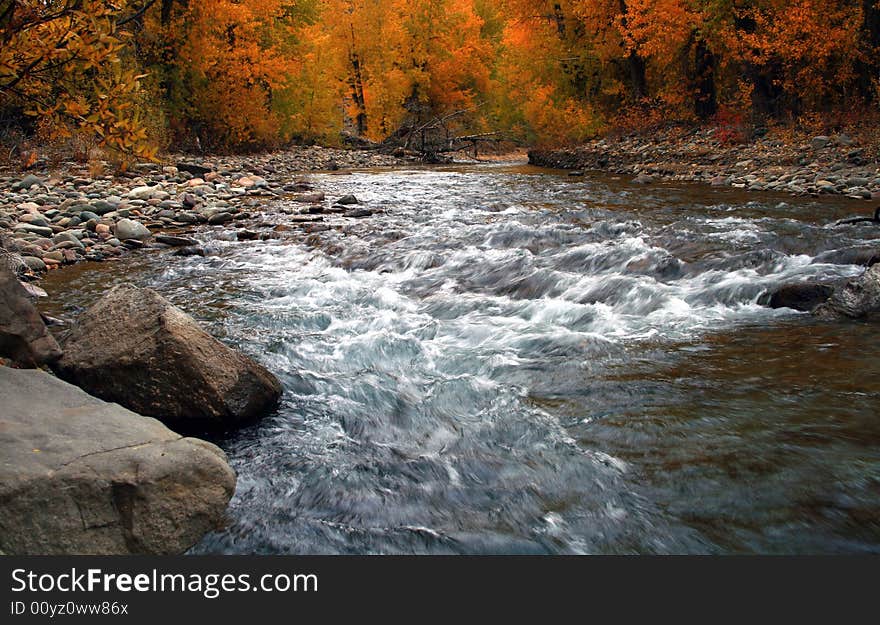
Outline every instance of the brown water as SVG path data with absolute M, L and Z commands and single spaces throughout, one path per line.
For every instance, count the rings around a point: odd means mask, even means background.
M 783 283 L 811 279 L 836 279 L 859 274 L 856 266 L 812 262 L 823 251 L 878 244 L 880 227 L 827 228 L 832 220 L 870 209 L 860 202 L 752 194 L 694 185 L 635 186 L 610 176 L 578 179 L 532 167 L 496 165 L 423 170 L 366 171 L 349 176 L 312 175 L 331 198 L 351 192 L 382 213 L 306 240 L 237 242 L 215 229 L 197 233 L 213 253 L 207 257 L 171 258 L 164 252 L 142 252 L 115 263 L 76 266 L 46 277 L 51 312 L 69 317 L 121 280 L 154 287 L 207 325 L 214 334 L 254 356 L 278 375 L 286 390 L 280 410 L 259 423 L 220 441 L 240 476 L 229 527 L 202 540 L 195 553 L 825 553 L 880 552 L 880 327 L 876 322 L 818 323 L 803 313 L 757 305 L 761 295 Z M 269 205 L 267 221 L 282 223 L 285 217 Z

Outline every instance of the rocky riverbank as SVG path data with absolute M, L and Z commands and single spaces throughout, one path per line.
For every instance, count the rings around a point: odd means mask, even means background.
M 540 166 L 574 170 L 600 170 L 634 177 L 634 182 L 646 184 L 656 180 L 702 182 L 717 186 L 727 185 L 757 191 L 773 191 L 801 195 L 840 195 L 863 200 L 880 200 L 880 151 L 878 147 L 845 134 L 805 136 L 793 140 L 769 134 L 746 143 L 728 145 L 720 139 L 720 130 L 712 128 L 672 128 L 649 134 L 635 134 L 614 138 L 601 138 L 574 148 L 547 150 L 534 149 L 529 152 L 530 163 Z
M 46 294 L 29 282 L 50 270 L 84 260 L 103 261 L 143 248 L 175 249 L 178 254 L 207 254 L 193 235 L 206 228 L 222 227 L 241 240 L 307 236 L 331 227 L 321 223 L 325 213 L 342 223 L 374 214 L 353 196 L 327 198 L 302 178 L 305 172 L 320 170 L 344 173 L 346 169 L 398 165 L 408 160 L 367 152 L 303 148 L 251 157 L 197 158 L 168 157 L 163 164 L 141 163 L 121 176 L 97 176 L 75 163 L 0 174 L 0 394 L 4 397 L 0 420 L 0 455 L 14 460 L 0 470 L 0 551 L 17 554 L 136 553 L 180 553 L 222 522 L 236 479 L 222 451 L 207 442 L 175 433 L 228 430 L 266 414 L 278 401 L 282 391 L 278 379 L 258 364 L 206 334 L 193 320 L 152 291 L 120 286 L 97 301 L 56 343 L 30 299 Z M 75 387 L 44 372 L 16 368 L 48 366 Z
M 237 479 L 222 450 L 203 440 L 184 437 L 159 422 L 173 425 L 176 430 L 227 430 L 264 415 L 276 405 L 283 389 L 278 379 L 257 363 L 206 334 L 192 319 L 151 290 L 118 285 L 80 316 L 73 332 L 58 344 L 48 331 L 21 281 L 6 267 L 0 266 L 0 458 L 0 552 L 10 554 L 175 554 L 188 549 L 207 532 L 221 526 Z M 65 382 L 38 368 L 51 367 Z
M 100 261 L 115 258 L 131 250 L 146 247 L 185 247 L 184 253 L 200 253 L 188 233 L 198 225 L 240 225 L 258 216 L 266 202 L 283 198 L 296 207 L 289 212 L 303 215 L 300 224 L 319 222 L 325 198 L 301 178 L 305 172 L 322 170 L 343 173 L 348 169 L 397 165 L 411 161 L 411 157 L 396 157 L 373 152 L 304 147 L 264 155 L 209 158 L 168 156 L 164 164 L 141 163 L 119 176 L 103 175 L 93 177 L 87 166 L 68 162 L 54 168 L 43 161 L 27 171 L 0 171 L 0 247 L 5 248 L 7 264 L 12 264 L 19 274 L 31 278 L 58 267 L 83 260 Z M 355 217 L 367 216 L 369 211 L 355 206 L 351 197 L 337 211 Z M 248 231 L 240 227 L 240 238 L 265 238 L 272 235 Z

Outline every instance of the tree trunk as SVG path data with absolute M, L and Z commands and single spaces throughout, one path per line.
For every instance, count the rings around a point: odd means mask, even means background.
M 860 49 L 862 56 L 857 63 L 858 83 L 859 92 L 866 101 L 874 101 L 878 95 L 875 90 L 876 84 L 880 79 L 880 61 L 877 56 L 880 51 L 880 7 L 875 0 L 862 0 L 863 18 L 860 34 Z
M 694 71 L 695 87 L 695 114 L 701 119 L 706 119 L 713 116 L 717 111 L 717 105 L 715 77 L 715 57 L 703 39 L 697 39 L 695 51 Z
M 363 82 L 361 65 L 359 57 L 355 51 L 349 54 L 353 73 L 350 83 L 353 100 L 357 108 L 357 113 L 355 118 L 356 130 L 357 135 L 361 136 L 365 134 L 367 127 L 367 123 Z
M 633 98 L 637 100 L 644 99 L 648 95 L 646 75 L 646 65 L 644 60 L 639 56 L 635 50 L 630 50 L 626 58 L 627 67 L 629 71 Z M 626 0 L 619 0 L 619 4 L 621 15 L 621 24 L 624 29 L 628 28 L 626 15 L 628 10 Z

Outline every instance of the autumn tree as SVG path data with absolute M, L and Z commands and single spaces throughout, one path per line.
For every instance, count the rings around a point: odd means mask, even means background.
M 296 61 L 292 56 L 293 4 L 284 0 L 204 0 L 198 3 L 163 0 L 147 13 L 138 34 L 139 51 L 147 68 L 158 75 L 173 132 L 180 141 L 191 140 L 203 148 L 262 147 L 278 143 L 281 139 L 282 122 L 273 107 L 273 95 L 286 87 Z
M 75 133 L 94 138 L 98 145 L 120 153 L 151 158 L 154 152 L 141 122 L 138 104 L 141 75 L 128 52 L 129 35 L 122 27 L 137 11 L 122 0 L 4 0 L 0 5 L 0 104 L 3 108 L 17 107 L 27 115 L 37 118 L 48 140 L 68 137 Z

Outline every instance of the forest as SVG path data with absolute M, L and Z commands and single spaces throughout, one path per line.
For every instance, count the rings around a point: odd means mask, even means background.
M 152 158 L 161 150 L 257 151 L 294 143 L 333 145 L 384 142 L 406 147 L 428 140 L 452 145 L 458 137 L 501 137 L 528 145 L 572 144 L 614 130 L 640 130 L 661 122 L 720 124 L 735 141 L 766 124 L 808 124 L 817 120 L 854 121 L 876 115 L 880 77 L 880 3 L 867 0 L 227 0 L 0 0 L 0 133 L 8 151 L 24 143 L 57 146 L 83 155 L 96 148 L 126 158 Z

